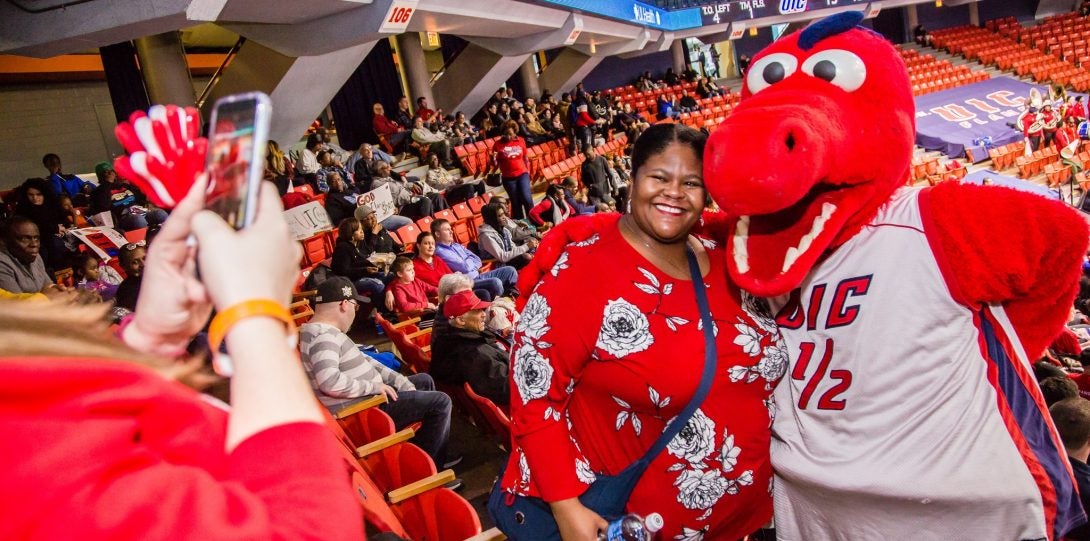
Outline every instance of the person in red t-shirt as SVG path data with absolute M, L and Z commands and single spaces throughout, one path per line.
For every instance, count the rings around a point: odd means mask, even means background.
M 428 107 L 428 102 L 426 97 L 421 96 L 417 98 L 417 106 L 415 116 L 422 119 L 426 123 L 430 123 L 437 118 L 435 118 L 437 111 L 433 110 Z
M 529 172 L 529 162 L 528 153 L 525 141 L 517 135 L 518 129 L 518 123 L 509 120 L 503 124 L 503 136 L 495 144 L 493 148 L 493 163 L 499 167 L 503 185 L 512 204 L 512 217 L 516 219 L 524 219 L 528 217 L 533 205 Z

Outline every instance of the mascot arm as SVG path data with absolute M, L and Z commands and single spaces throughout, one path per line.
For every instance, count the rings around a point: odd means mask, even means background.
M 967 306 L 975 307 L 988 303 L 1002 303 L 1029 356 L 1039 355 L 1060 331 L 1069 314 L 1077 289 L 1081 266 L 1088 242 L 1087 222 L 1075 211 L 1056 201 L 1050 201 L 1039 196 L 1005 188 L 956 183 L 945 183 L 921 193 L 920 207 L 928 238 L 954 299 Z

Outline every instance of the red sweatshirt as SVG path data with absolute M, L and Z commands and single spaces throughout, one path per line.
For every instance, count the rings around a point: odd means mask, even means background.
M 414 279 L 412 282 L 406 283 L 400 280 L 396 280 L 389 285 L 389 289 L 393 293 L 394 297 L 395 308 L 401 312 L 412 312 L 426 309 L 429 302 L 429 297 L 435 298 L 438 294 L 438 289 L 420 279 Z
M 432 257 L 432 262 L 430 265 L 417 256 L 413 260 L 416 275 L 416 279 L 424 282 L 437 288 L 439 280 L 445 275 L 455 273 L 443 259 L 436 255 Z
M 527 172 L 528 172 L 528 151 L 524 140 L 520 137 L 512 141 L 508 141 L 502 138 L 495 143 L 493 150 L 497 155 L 496 160 L 501 172 L 501 176 L 507 178 L 518 177 Z
M 89 540 L 193 539 L 198 540 L 314 539 L 363 540 L 361 514 L 336 443 L 326 428 L 316 423 L 294 423 L 271 428 L 248 438 L 229 454 L 225 452 L 227 414 L 187 388 L 133 363 L 87 358 L 7 358 L 0 361 L 0 460 L 5 466 L 5 480 L 0 485 L 0 539 Z

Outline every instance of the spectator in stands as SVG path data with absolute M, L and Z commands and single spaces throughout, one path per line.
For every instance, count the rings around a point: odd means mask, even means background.
M 326 193 L 329 191 L 330 177 L 335 174 L 345 181 L 349 178 L 348 173 L 334 158 L 334 152 L 328 149 L 324 149 L 318 153 L 317 159 L 321 167 L 316 173 L 315 178 L 315 190 L 319 193 Z
M 318 152 L 324 147 L 320 136 L 315 133 L 311 133 L 307 138 L 305 148 L 300 151 L 299 157 L 295 165 L 296 172 L 301 175 L 314 175 L 320 170 L 321 165 L 318 161 Z
M 576 215 L 584 215 L 593 214 L 600 209 L 588 203 L 584 191 L 580 190 L 577 180 L 572 176 L 568 176 L 562 181 L 561 186 L 564 191 L 564 199 Z
M 517 271 L 513 268 L 508 266 L 498 266 L 492 270 L 484 273 L 480 272 L 482 264 L 480 257 L 455 241 L 451 224 L 446 219 L 437 219 L 431 223 L 431 229 L 437 244 L 436 253 L 447 265 L 453 271 L 465 274 L 474 280 L 474 288 L 487 288 L 494 298 L 514 290 L 518 275 Z M 500 288 L 495 287 L 496 283 L 483 279 L 494 278 L 499 280 Z
M 562 120 L 559 115 L 550 108 L 544 110 L 540 116 L 541 123 L 546 130 L 550 138 L 557 139 L 565 136 L 565 129 Z
M 137 242 L 124 244 L 118 253 L 119 263 L 126 277 L 119 286 L 116 295 L 116 305 L 131 311 L 135 311 L 142 286 L 143 273 L 147 252 L 145 240 Z
M 664 75 L 663 80 L 667 85 L 672 86 L 679 84 L 679 77 L 674 71 L 672 67 L 668 67 Z
M 1073 117 L 1080 121 L 1087 119 L 1087 109 L 1085 104 L 1083 101 L 1083 96 L 1079 95 L 1073 97 L 1073 101 L 1065 113 L 1065 118 L 1069 117 Z
M 585 186 L 596 188 L 602 195 L 605 202 L 609 203 L 613 202 L 612 194 L 614 190 L 609 172 L 609 165 L 604 157 L 598 154 L 596 150 L 592 147 L 587 147 L 584 151 L 585 160 L 581 166 L 581 180 Z
M 65 227 L 68 229 L 81 228 L 90 226 L 90 224 L 80 211 L 76 209 L 70 196 L 65 195 L 58 198 L 58 202 L 66 221 Z
M 697 111 L 699 106 L 695 98 L 684 88 L 681 92 L 681 96 L 678 101 L 678 108 L 681 113 Z
M 391 269 L 396 278 L 389 284 L 389 290 L 393 294 L 395 311 L 399 313 L 430 319 L 434 317 L 437 307 L 436 303 L 438 295 L 437 287 L 417 278 L 413 261 L 406 257 L 399 257 L 394 260 Z
M 442 313 L 450 325 L 434 328 L 432 343 L 433 354 L 429 372 L 438 382 L 460 387 L 467 381 L 473 391 L 499 405 L 507 405 L 510 399 L 507 354 L 485 328 L 485 313 L 490 303 L 481 300 L 471 291 L 461 291 L 444 300 Z
M 395 158 L 379 149 L 374 148 L 370 143 L 362 143 L 356 151 L 354 151 L 345 163 L 345 169 L 355 174 L 356 170 L 356 165 L 362 160 L 375 160 L 387 162 L 392 166 L 396 165 L 399 160 L 395 160 Z
M 415 116 L 415 118 L 420 118 L 426 123 L 430 123 L 436 120 L 441 115 L 441 111 L 433 110 L 428 107 L 427 97 L 421 96 L 417 98 L 417 106 Z
M 497 203 L 504 211 L 501 215 L 499 220 L 503 227 L 510 232 L 515 242 L 520 244 L 528 242 L 532 239 L 536 243 L 540 241 L 541 235 L 525 221 L 513 220 L 510 216 L 510 200 L 504 196 L 500 195 L 496 195 L 490 200 Z
M 111 300 L 115 296 L 122 279 L 111 267 L 102 262 L 91 250 L 78 255 L 73 265 L 73 277 L 76 288 L 96 293 L 102 300 Z
M 510 230 L 502 224 L 506 216 L 506 210 L 503 204 L 494 200 L 483 207 L 481 211 L 484 223 L 478 229 L 478 243 L 480 252 L 495 259 L 500 263 L 511 266 L 517 270 L 528 264 L 537 245 L 537 241 L 532 239 L 520 244 L 516 243 Z
M 588 106 L 585 104 L 576 106 L 576 117 L 573 123 L 575 134 L 575 142 L 581 150 L 593 146 L 593 140 L 594 128 L 600 123 L 604 123 L 604 120 L 595 120 L 588 112 Z
M 675 110 L 676 108 L 672 95 L 662 94 L 656 100 L 657 117 L 659 120 L 670 119 L 676 119 L 680 113 Z
M 1063 400 L 1078 397 L 1079 393 L 1076 383 L 1065 375 L 1045 378 L 1038 383 L 1047 406 L 1051 406 Z
M 441 166 L 439 156 L 432 154 L 429 158 L 429 167 L 426 173 L 425 182 L 429 187 L 443 194 L 447 203 L 452 204 L 463 202 L 477 195 L 483 195 L 485 191 L 485 186 L 481 181 L 467 183 L 463 177 L 456 175 L 451 175 L 448 170 Z
M 320 126 L 314 132 L 320 139 L 322 143 L 322 148 L 329 151 L 333 154 L 333 158 L 337 165 L 342 166 L 346 163 L 351 154 L 332 140 L 332 132 L 324 126 Z
M 411 124 L 400 125 L 396 120 L 392 120 L 386 117 L 384 113 L 384 108 L 381 103 L 373 103 L 373 114 L 372 127 L 375 132 L 381 139 L 385 139 L 386 143 L 395 151 L 403 151 L 406 139 L 409 135 L 408 129 Z
M 58 155 L 50 153 L 43 156 L 42 160 L 43 166 L 48 170 L 48 179 L 54 194 L 58 196 L 66 194 L 74 199 L 80 205 L 85 204 L 90 190 L 94 187 L 91 183 L 84 181 L 75 175 L 61 173 L 61 161 Z
M 405 96 L 401 96 L 398 102 L 396 111 L 394 115 L 394 120 L 400 125 L 410 130 L 413 125 L 413 116 L 410 110 L 410 105 L 409 98 Z
M 366 294 L 376 308 L 381 307 L 386 285 L 393 280 L 393 275 L 386 271 L 387 265 L 372 261 L 368 258 L 373 253 L 366 241 L 366 228 L 360 221 L 353 217 L 339 221 L 338 232 L 338 239 L 333 251 L 330 267 L 333 274 L 351 279 L 358 291 Z
M 1090 455 L 1090 401 L 1076 396 L 1050 405 L 1049 411 L 1054 424 L 1067 453 L 1068 457 L 1084 509 L 1090 509 L 1090 468 L 1087 464 L 1087 460 Z M 1068 533 L 1064 538 L 1073 541 L 1090 541 L 1090 525 L 1083 525 Z
M 528 115 L 523 110 L 516 114 L 516 121 L 518 125 L 518 135 L 524 139 L 528 147 L 540 144 L 547 141 L 546 132 L 542 126 L 534 119 L 532 125 Z
M 41 255 L 48 269 L 60 269 L 68 266 L 68 253 L 63 241 L 63 237 L 67 230 L 68 221 L 56 195 L 46 180 L 39 178 L 32 178 L 26 180 L 16 191 L 15 214 L 28 218 L 37 225 L 41 238 Z
M 451 160 L 451 143 L 443 134 L 432 131 L 426 127 L 423 119 L 418 117 L 414 121 L 412 133 L 412 138 L 414 142 L 427 148 L 431 154 L 438 154 L 442 159 L 443 167 L 453 167 L 453 163 Z
M 698 94 L 705 98 L 712 97 L 716 97 L 724 94 L 723 90 L 721 89 L 713 79 L 707 78 L 702 78 L 698 85 Z
M 744 77 L 748 70 L 751 60 L 748 54 L 741 54 L 738 58 L 739 75 Z
M 446 394 L 436 391 L 431 377 L 426 374 L 415 374 L 406 378 L 363 354 L 346 333 L 355 319 L 359 304 L 366 300 L 357 295 L 351 281 L 342 277 L 332 277 L 319 284 L 314 301 L 314 317 L 300 328 L 300 351 L 303 364 L 310 377 L 311 385 L 322 404 L 334 412 L 377 394 L 384 393 L 390 400 L 379 407 L 393 418 L 398 431 L 417 421 L 423 423 L 412 441 L 427 452 L 439 466 L 449 467 L 445 455 L 450 423 L 451 401 Z
M 362 205 L 356 209 L 354 216 L 362 224 L 364 232 L 363 245 L 369 253 L 397 254 L 402 252 L 403 247 L 388 234 L 390 230 L 386 225 L 384 220 L 380 223 L 374 210 L 369 205 Z M 407 225 L 412 222 L 408 221 Z
M 465 114 L 460 111 L 456 111 L 452 129 L 455 137 L 461 138 L 462 144 L 468 144 L 476 141 L 478 137 L 478 131 L 466 118 Z
M 394 203 L 400 215 L 410 219 L 405 225 L 413 220 L 433 214 L 433 204 L 431 199 L 423 196 L 421 187 L 406 180 L 399 175 L 392 176 L 390 165 L 384 162 L 379 162 L 376 167 L 376 173 L 371 186 L 372 190 L 385 186 L 389 186 Z M 385 221 L 383 226 L 389 228 Z
M 518 125 L 510 120 L 503 128 L 503 137 L 495 143 L 492 150 L 493 154 L 492 160 L 494 165 L 499 168 L 502 182 L 505 190 L 513 205 L 513 217 L 517 219 L 525 219 L 533 205 L 529 172 L 529 158 L 526 143 L 522 138 L 517 135 Z
M 40 237 L 37 225 L 28 218 L 17 215 L 6 221 L 3 232 L 3 249 L 0 253 L 0 290 L 18 294 L 31 293 L 42 293 L 51 298 L 70 298 L 69 294 L 65 288 L 54 283 L 46 268 L 40 253 Z
M 503 283 L 498 278 L 479 278 L 475 281 L 466 275 L 455 273 L 442 258 L 436 256 L 436 243 L 434 235 L 429 231 L 423 231 L 418 235 L 414 249 L 416 254 L 412 261 L 414 266 L 416 278 L 428 284 L 436 287 L 439 291 L 439 300 L 440 308 L 445 294 L 442 286 L 444 279 L 450 276 L 462 276 L 466 281 L 465 290 L 473 289 L 478 296 L 491 299 L 494 292 L 502 293 L 504 289 Z M 443 324 L 440 320 L 437 325 Z
M 564 190 L 560 185 L 552 184 L 546 189 L 546 195 L 534 208 L 531 212 L 531 219 L 536 226 L 548 228 L 552 227 L 562 222 L 575 213 L 574 209 L 565 201 L 564 194 Z
M 353 186 L 349 186 L 341 177 L 339 173 L 333 172 L 329 177 L 329 191 L 325 199 L 324 207 L 332 224 L 340 224 L 342 220 L 352 217 L 357 207 L 357 202 L 358 194 Z
M 111 164 L 105 161 L 95 165 L 95 173 L 99 183 L 91 195 L 90 213 L 94 215 L 104 212 L 110 212 L 115 227 L 124 231 L 131 231 L 145 228 L 152 224 L 162 224 L 166 219 L 166 212 L 160 209 L 148 211 L 146 207 L 148 203 L 146 195 L 137 187 L 118 177 Z
M 931 41 L 931 37 L 929 33 L 924 29 L 923 25 L 917 25 L 913 30 L 913 38 L 916 43 L 923 46 L 930 46 Z
M 192 218 L 203 206 L 203 185 L 175 210 L 149 256 L 149 294 L 121 331 L 122 341 L 106 339 L 105 306 L 75 307 L 38 302 L 0 308 L 3 369 L 0 412 L 6 473 L 0 528 L 4 537 L 107 539 L 194 539 L 285 538 L 363 539 L 359 504 L 346 481 L 339 445 L 331 439 L 282 323 L 261 314 L 229 326 L 227 340 L 235 369 L 229 410 L 182 384 L 197 385 L 209 378 L 196 373 L 204 361 L 177 356 L 189 340 L 206 322 L 213 303 L 222 311 L 249 299 L 287 299 L 297 272 L 298 245 L 290 239 L 273 192 L 263 193 L 258 220 L 241 235 L 208 212 Z M 201 249 L 186 246 L 191 227 Z M 37 408 L 13 397 L 33 395 Z
M 287 190 L 295 173 L 294 165 L 281 150 L 277 142 L 269 139 L 267 146 L 264 180 L 272 182 L 276 185 L 279 193 L 282 196 L 287 193 Z

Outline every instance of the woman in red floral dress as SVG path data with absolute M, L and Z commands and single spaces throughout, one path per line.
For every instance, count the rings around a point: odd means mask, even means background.
M 643 474 L 628 503 L 627 510 L 644 516 L 657 512 L 666 520 L 657 540 L 739 539 L 766 523 L 771 516 L 769 444 L 772 414 L 771 389 L 785 371 L 788 359 L 775 324 L 759 300 L 744 296 L 726 280 L 725 251 L 714 242 L 689 235 L 704 210 L 706 195 L 701 176 L 704 135 L 683 126 L 668 124 L 653 126 L 637 140 L 633 157 L 633 192 L 629 214 L 596 219 L 583 240 L 560 246 L 562 233 L 546 239 L 533 265 L 542 276 L 528 292 L 512 351 L 512 415 L 515 444 L 501 487 L 507 492 L 541 497 L 551 505 L 564 540 L 594 540 L 606 522 L 576 499 L 599 474 L 615 475 L 640 457 L 691 398 L 698 385 L 704 361 L 704 343 L 699 313 L 685 255 L 687 245 L 698 257 L 715 326 L 718 362 L 710 395 L 679 434 Z

